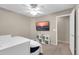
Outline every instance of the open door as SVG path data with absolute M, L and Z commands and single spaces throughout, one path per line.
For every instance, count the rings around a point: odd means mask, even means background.
M 73 9 L 70 15 L 70 49 L 72 54 L 74 55 L 75 53 L 75 9 Z

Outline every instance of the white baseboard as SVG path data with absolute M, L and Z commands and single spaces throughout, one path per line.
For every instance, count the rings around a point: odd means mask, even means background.
M 58 42 L 70 44 L 69 43 L 68 41 L 59 41 Z

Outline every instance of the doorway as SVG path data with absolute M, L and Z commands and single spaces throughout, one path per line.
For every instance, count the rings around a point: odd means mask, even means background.
M 62 43 L 69 44 L 69 21 L 70 17 L 68 16 L 62 16 L 64 17 L 59 17 L 59 19 L 57 21 L 57 33 L 58 39 L 58 43 Z
M 76 37 L 75 32 L 76 34 L 75 29 L 76 31 L 75 26 L 75 11 L 74 8 L 70 14 L 61 15 L 56 17 L 56 44 L 58 45 L 59 42 L 65 43 L 69 44 L 69 48 L 71 52 L 71 54 L 73 54 L 74 56 L 75 52 L 76 49 L 75 46 L 76 41 L 75 43 L 76 38 L 75 40 Z M 65 47 L 64 45 L 63 47 Z

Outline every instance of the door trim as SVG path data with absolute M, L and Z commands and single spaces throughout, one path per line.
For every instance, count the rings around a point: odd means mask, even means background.
M 76 21 L 77 23 L 76 18 L 76 11 L 75 9 L 74 18 L 74 36 L 75 34 L 74 39 L 74 55 L 76 55 L 76 38 L 77 40 L 76 35 L 77 37 L 76 33 L 77 35 L 76 29 L 77 31 L 76 27 L 77 29 L 76 25 Z

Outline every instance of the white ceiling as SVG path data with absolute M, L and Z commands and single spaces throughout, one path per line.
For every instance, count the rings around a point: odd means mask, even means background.
M 38 4 L 39 7 L 41 7 L 40 11 L 44 13 L 42 14 L 38 14 L 34 17 L 46 15 L 52 13 L 57 12 L 71 8 L 72 8 L 76 5 L 72 4 Z M 0 4 L 0 7 L 3 8 L 4 8 L 11 11 L 22 14 L 23 15 L 24 15 L 28 16 L 33 17 L 30 13 L 27 12 L 28 10 L 26 5 L 22 4 Z

